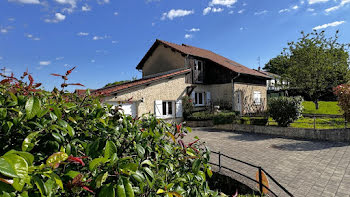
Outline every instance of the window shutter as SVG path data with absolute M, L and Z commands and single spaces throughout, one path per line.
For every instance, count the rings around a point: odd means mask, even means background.
M 209 106 L 211 102 L 211 93 L 210 92 L 206 92 L 206 102 L 207 106 Z
M 182 100 L 180 99 L 181 100 L 177 100 L 176 103 L 176 117 L 180 117 L 179 118 L 183 117 L 182 104 Z
M 195 104 L 195 92 L 193 90 L 191 94 L 192 103 Z
M 162 116 L 163 108 L 162 104 L 162 100 L 156 100 L 155 103 L 155 107 L 154 111 L 155 109 L 155 114 L 157 118 L 161 118 Z

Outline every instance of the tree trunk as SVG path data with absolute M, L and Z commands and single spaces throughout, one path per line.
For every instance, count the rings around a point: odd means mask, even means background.
M 319 108 L 319 106 L 318 99 L 314 101 L 316 110 L 320 109 Z

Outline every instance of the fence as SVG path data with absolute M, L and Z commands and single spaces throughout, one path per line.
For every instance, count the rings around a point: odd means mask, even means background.
M 222 152 L 218 152 L 212 151 L 211 153 L 218 155 L 218 164 L 211 162 L 209 162 L 209 163 L 218 167 L 220 173 L 221 169 L 225 169 L 229 171 L 237 174 L 244 177 L 253 182 L 259 185 L 259 191 L 262 196 L 263 192 L 263 188 L 264 188 L 269 191 L 269 192 L 275 196 L 278 196 L 272 189 L 263 184 L 263 173 L 265 173 L 269 179 L 273 181 L 278 187 L 284 191 L 284 193 L 288 195 L 289 196 L 293 197 L 293 195 L 276 180 L 267 172 L 261 167 L 235 158 L 229 156 L 221 153 Z M 259 179 L 258 181 L 242 173 L 230 168 L 223 165 L 222 164 L 222 157 L 224 157 L 231 160 L 231 161 L 235 161 L 243 164 L 257 169 L 259 173 Z

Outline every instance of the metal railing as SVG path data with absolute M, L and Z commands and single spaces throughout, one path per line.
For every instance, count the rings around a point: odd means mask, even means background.
M 263 188 L 264 188 L 269 191 L 269 192 L 275 196 L 279 196 L 267 186 L 263 184 L 262 179 L 262 173 L 264 173 L 281 189 L 289 196 L 293 197 L 293 195 L 275 179 L 267 172 L 261 167 L 235 158 L 231 157 L 220 152 L 211 151 L 211 153 L 217 154 L 218 156 L 218 164 L 212 162 L 208 162 L 212 165 L 219 167 L 219 171 L 220 173 L 221 169 L 225 169 L 231 172 L 235 173 L 248 179 L 258 184 L 259 186 L 259 191 L 262 196 L 263 194 Z M 228 167 L 222 165 L 221 158 L 222 157 L 224 157 L 234 161 L 236 161 L 254 168 L 258 169 L 259 173 L 259 181 L 256 180 L 242 173 Z

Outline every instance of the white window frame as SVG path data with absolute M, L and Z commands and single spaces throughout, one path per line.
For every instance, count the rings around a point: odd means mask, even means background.
M 259 91 L 254 91 L 253 94 L 253 101 L 255 105 L 261 105 L 261 92 Z
M 205 106 L 206 102 L 205 103 L 206 97 L 205 98 L 206 93 L 204 92 L 195 92 L 194 95 L 194 99 L 193 97 L 194 103 L 194 105 L 197 106 Z M 200 99 L 199 95 L 201 94 L 202 96 L 202 104 L 199 104 L 199 97 Z
M 164 118 L 171 118 L 175 116 L 175 101 L 167 100 L 162 100 L 162 109 L 161 113 L 162 113 L 161 117 Z M 172 112 L 173 113 L 169 114 L 169 103 L 171 103 L 171 106 Z M 164 114 L 164 110 L 163 106 L 165 102 L 166 105 L 164 106 L 166 106 L 165 111 L 165 116 Z

